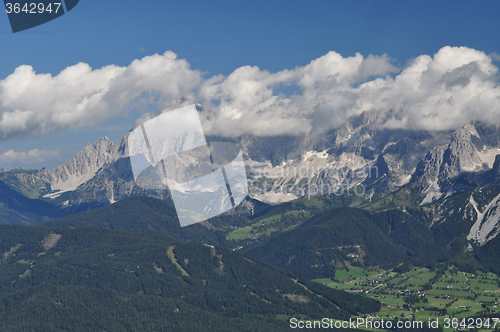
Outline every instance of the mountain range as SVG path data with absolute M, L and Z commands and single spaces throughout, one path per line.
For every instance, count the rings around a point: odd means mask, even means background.
M 88 144 L 71 159 L 54 169 L 26 170 L 20 168 L 0 171 L 0 224 L 0 249 L 4 254 L 0 266 L 0 323 L 4 331 L 23 329 L 63 330 L 77 326 L 83 330 L 121 330 L 132 329 L 163 330 L 206 329 L 223 331 L 229 326 L 242 330 L 285 330 L 290 317 L 309 319 L 328 317 L 342 319 L 376 312 L 381 308 L 378 301 L 327 288 L 309 281 L 316 278 L 334 278 L 338 269 L 373 268 L 405 272 L 417 265 L 433 269 L 446 265 L 473 272 L 479 269 L 500 273 L 497 254 L 500 249 L 500 131 L 498 127 L 478 122 L 447 132 L 415 131 L 387 128 L 387 114 L 369 112 L 353 118 L 334 129 L 319 135 L 260 137 L 248 135 L 240 137 L 207 136 L 207 142 L 234 142 L 244 156 L 250 194 L 241 204 L 220 216 L 181 228 L 169 190 L 146 189 L 135 183 L 128 153 L 127 134 L 115 145 L 106 136 L 92 145 Z M 182 160 L 185 170 L 195 174 L 204 168 L 195 150 Z M 133 320 L 123 313 L 134 312 Z
M 336 128 L 317 136 L 311 135 L 259 137 L 248 135 L 235 138 L 208 136 L 209 141 L 229 141 L 237 144 L 243 153 L 247 171 L 250 197 L 232 213 L 250 215 L 255 212 L 254 204 L 278 204 L 313 195 L 327 195 L 344 198 L 343 205 L 356 206 L 367 204 L 374 207 L 410 205 L 433 211 L 433 224 L 456 223 L 465 218 L 470 224 L 466 231 L 469 251 L 483 245 L 498 235 L 499 229 L 497 209 L 498 193 L 480 194 L 499 182 L 500 154 L 500 130 L 497 126 L 476 122 L 453 131 L 433 131 L 392 129 L 387 126 L 388 120 L 393 114 L 371 111 L 351 118 Z M 20 169 L 0 172 L 1 211 L 2 223 L 35 224 L 52 218 L 90 210 L 109 205 L 128 197 L 144 195 L 172 202 L 168 191 L 145 189 L 135 184 L 128 155 L 126 134 L 116 145 L 105 136 L 93 144 L 88 144 L 71 159 L 56 168 L 26 171 Z M 469 198 L 458 202 L 456 197 L 468 192 Z

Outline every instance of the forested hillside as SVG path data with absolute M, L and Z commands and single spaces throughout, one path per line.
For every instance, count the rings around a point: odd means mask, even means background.
M 35 330 L 42 331 L 74 330 L 79 331 L 99 330 L 116 331 L 153 330 L 188 331 L 273 331 L 288 330 L 288 317 L 348 319 L 352 315 L 374 312 L 380 310 L 380 302 L 319 285 L 312 284 L 278 268 L 247 258 L 236 252 L 222 247 L 192 243 L 185 243 L 166 237 L 87 227 L 71 228 L 52 228 L 2 225 L 0 229 L 0 251 L 4 253 L 0 266 L 0 326 L 3 331 Z
M 355 266 L 379 266 L 387 268 L 394 267 L 406 262 L 420 266 L 433 265 L 448 258 L 449 254 L 436 243 L 425 219 L 425 215 L 417 211 L 388 210 L 374 213 L 364 210 L 352 208 L 339 208 L 315 215 L 294 229 L 282 233 L 262 244 L 242 250 L 251 256 L 288 270 L 307 278 L 332 277 L 336 266 L 350 265 Z

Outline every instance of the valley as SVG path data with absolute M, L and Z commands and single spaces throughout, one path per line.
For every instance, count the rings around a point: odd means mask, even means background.
M 337 270 L 334 279 L 318 279 L 314 281 L 336 289 L 342 289 L 348 292 L 358 294 L 381 301 L 382 305 L 381 310 L 372 316 L 374 320 L 387 319 L 393 320 L 395 319 L 427 322 L 439 320 L 443 328 L 447 318 L 458 323 L 458 328 L 470 329 L 469 324 L 475 319 L 472 325 L 476 325 L 476 319 L 484 325 L 479 331 L 489 331 L 500 328 L 498 299 L 500 295 L 500 280 L 498 275 L 487 272 L 477 271 L 473 273 L 460 271 L 456 267 L 449 269 L 430 270 L 426 268 L 413 268 L 409 271 L 405 272 L 388 271 L 375 269 L 367 270 L 356 268 Z M 453 328 L 444 328 L 444 331 L 453 331 Z

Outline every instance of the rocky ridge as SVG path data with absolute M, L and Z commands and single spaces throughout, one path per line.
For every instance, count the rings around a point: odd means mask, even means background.
M 314 194 L 337 194 L 348 188 L 353 189 L 367 201 L 390 194 L 402 188 L 417 192 L 418 199 L 415 203 L 425 205 L 450 198 L 457 194 L 498 183 L 500 176 L 500 128 L 482 123 L 471 123 L 457 130 L 446 132 L 414 131 L 385 128 L 384 124 L 388 115 L 377 112 L 367 112 L 353 118 L 337 128 L 316 136 L 296 136 L 258 137 L 249 135 L 237 138 L 207 137 L 209 141 L 233 142 L 239 146 L 244 156 L 248 179 L 250 197 L 266 203 L 275 204 Z M 92 145 L 88 144 L 71 159 L 62 165 L 51 170 L 43 169 L 19 181 L 41 181 L 47 184 L 49 192 L 44 192 L 43 198 L 70 212 L 76 212 L 110 204 L 132 195 L 145 195 L 169 200 L 169 194 L 160 190 L 146 190 L 136 185 L 131 171 L 127 148 L 127 133 L 118 144 L 113 144 L 106 136 Z M 469 233 L 469 240 L 483 245 L 486 239 L 498 234 L 491 231 L 498 225 L 495 198 L 498 194 L 488 198 L 491 205 L 479 207 L 474 211 L 472 203 L 468 201 L 470 212 L 476 213 L 475 222 Z M 192 154 L 188 160 L 196 160 L 196 154 Z M 489 236 L 483 236 L 488 229 Z

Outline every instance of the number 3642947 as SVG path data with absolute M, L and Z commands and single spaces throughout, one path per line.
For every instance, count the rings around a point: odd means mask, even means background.
M 22 13 L 29 14 L 53 13 L 57 14 L 59 10 L 63 10 L 59 7 L 61 7 L 62 3 L 50 3 L 46 5 L 43 3 L 26 3 L 22 4 L 16 3 L 6 3 L 6 10 L 7 14 L 15 13 L 16 14 Z

